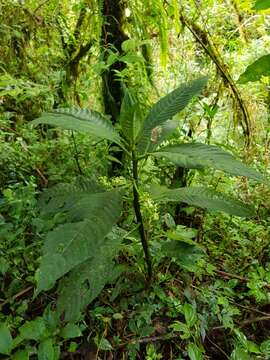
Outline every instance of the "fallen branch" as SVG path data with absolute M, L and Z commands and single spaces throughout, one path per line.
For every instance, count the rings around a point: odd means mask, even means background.
M 230 273 L 225 272 L 220 270 L 215 270 L 215 273 L 222 276 L 222 277 L 234 279 L 237 279 L 243 282 L 248 282 L 249 280 L 249 279 L 242 276 Z M 268 289 L 270 289 L 270 284 L 264 284 L 264 288 L 265 287 Z
M 270 321 L 270 315 L 268 316 L 264 316 L 252 318 L 244 321 L 239 324 L 240 327 L 258 322 L 265 321 Z

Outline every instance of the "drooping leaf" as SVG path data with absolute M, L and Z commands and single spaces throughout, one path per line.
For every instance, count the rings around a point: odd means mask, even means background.
M 195 169 L 199 169 L 209 167 L 227 172 L 232 175 L 239 176 L 245 176 L 257 181 L 263 182 L 267 182 L 263 175 L 249 167 L 224 150 L 216 146 L 199 143 L 185 143 L 183 144 L 163 147 L 158 151 L 151 153 L 156 157 L 162 157 L 179 166 L 184 168 Z
M 99 112 L 87 109 L 66 108 L 62 109 L 58 109 L 52 112 L 45 113 L 38 118 L 32 121 L 31 124 L 35 125 L 42 124 L 47 124 L 61 127 L 62 129 L 72 130 L 84 133 L 100 138 L 109 140 L 116 143 L 121 144 L 121 140 L 119 135 L 114 128 L 108 119 Z
M 141 154 L 148 150 L 148 147 L 151 141 L 152 130 L 160 126 L 179 112 L 184 109 L 192 98 L 199 93 L 206 85 L 207 81 L 207 77 L 202 77 L 191 82 L 176 89 L 164 97 L 159 100 L 151 109 L 148 115 L 145 120 L 140 133 L 137 140 L 137 147 Z
M 248 82 L 253 82 L 258 81 L 260 80 L 262 76 L 270 76 L 270 54 L 261 57 L 254 62 L 246 68 L 245 72 L 241 74 L 238 80 L 239 84 L 244 84 Z
M 248 217 L 253 214 L 254 210 L 251 206 L 240 201 L 227 196 L 214 190 L 208 188 L 200 187 L 186 187 L 175 189 L 169 189 L 164 186 L 154 185 L 149 190 L 151 196 L 155 201 L 162 202 L 181 202 L 200 207 L 206 209 L 210 211 L 220 211 L 228 213 L 228 214 L 243 217 Z
M 80 315 L 80 312 L 97 297 L 105 285 L 114 281 L 120 273 L 114 264 L 113 259 L 118 252 L 122 237 L 118 235 L 117 231 L 112 231 L 106 238 L 100 248 L 96 250 L 95 256 L 86 261 L 82 264 L 74 268 L 67 277 L 63 278 L 60 282 L 58 291 L 59 295 L 57 303 L 57 309 L 58 313 L 64 315 L 66 321 L 77 321 Z
M 11 351 L 12 347 L 12 339 L 10 331 L 6 325 L 7 324 L 2 323 L 1 325 L 0 323 L 0 354 L 9 355 Z
M 257 0 L 254 6 L 254 10 L 264 10 L 270 8 L 270 0 Z
M 120 208 L 121 198 L 118 191 L 112 191 L 108 192 L 98 193 L 93 194 L 85 193 L 75 193 L 73 199 L 71 194 L 67 201 L 65 201 L 62 207 L 62 211 L 66 213 L 68 223 L 59 226 L 54 230 L 48 233 L 43 249 L 43 255 L 38 275 L 38 282 L 37 293 L 43 290 L 48 290 L 54 285 L 55 281 L 67 273 L 75 267 L 92 257 L 95 257 L 103 243 L 104 237 L 111 231 L 112 227 L 117 220 L 120 214 Z

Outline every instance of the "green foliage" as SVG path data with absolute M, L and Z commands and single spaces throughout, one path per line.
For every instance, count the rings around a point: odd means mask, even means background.
M 254 6 L 254 9 L 257 10 L 264 10 L 270 8 L 270 1 L 268 0 L 257 0 Z
M 79 286 L 87 280 L 92 273 L 88 274 L 85 270 L 89 268 L 90 263 L 77 267 L 93 257 L 98 263 L 92 263 L 97 268 L 105 269 L 102 264 L 107 255 L 100 250 L 104 245 L 104 238 L 110 232 L 120 213 L 120 200 L 119 193 L 115 191 L 99 193 L 87 193 L 77 192 L 69 194 L 53 193 L 49 203 L 49 210 L 52 204 L 56 206 L 54 211 L 60 211 L 64 214 L 66 222 L 57 227 L 47 235 L 43 250 L 43 256 L 38 276 L 38 282 L 37 295 L 40 291 L 50 289 L 56 281 L 72 270 L 75 274 L 69 278 L 71 282 L 76 281 Z M 138 189 L 138 156 L 141 152 L 145 152 L 151 139 L 153 129 L 163 124 L 188 104 L 189 100 L 205 86 L 207 78 L 202 78 L 177 89 L 157 102 L 151 109 L 143 124 L 136 149 L 138 154 L 134 150 L 133 140 L 134 132 L 134 102 L 127 92 L 122 106 L 123 118 L 127 115 L 128 121 L 124 133 L 130 137 L 131 142 L 125 150 L 132 158 L 133 176 L 136 186 L 133 186 L 135 214 L 142 227 Z M 182 167 L 195 168 L 210 166 L 229 172 L 235 175 L 249 176 L 257 180 L 263 180 L 262 176 L 234 159 L 231 155 L 214 146 L 199 144 L 183 144 L 172 147 L 167 147 L 152 154 L 166 157 Z M 61 109 L 52 114 L 46 115 L 32 122 L 35 126 L 42 123 L 61 126 L 65 129 L 83 131 L 112 141 L 121 142 L 119 135 L 101 114 L 89 110 Z M 162 188 L 160 192 L 155 190 L 156 200 L 169 201 L 179 201 L 209 209 L 225 211 L 231 214 L 241 216 L 251 216 L 251 209 L 238 201 L 232 200 L 209 189 L 198 188 L 166 189 Z M 149 274 L 151 274 L 147 240 L 143 236 L 144 230 L 141 230 L 141 239 L 145 253 Z M 98 291 L 92 287 L 92 291 L 96 296 L 106 282 L 97 283 Z M 74 312 L 70 312 L 76 317 L 81 306 L 76 299 Z M 62 300 L 62 310 L 68 305 Z M 77 273 L 84 274 L 80 280 Z
M 0 327 L 0 354 L 9 355 L 12 348 L 12 338 L 10 332 L 8 328 L 5 324 L 1 324 Z
M 39 118 L 34 120 L 32 123 L 33 125 L 44 124 L 48 124 L 61 127 L 68 130 L 77 130 L 75 131 L 86 133 L 93 136 L 106 139 L 111 141 L 115 141 L 116 143 L 120 143 L 119 135 L 115 131 L 109 120 L 106 117 L 95 111 L 86 109 L 77 109 L 74 108 L 70 109 L 58 109 L 50 113 L 46 113 Z
M 247 166 L 235 158 L 229 153 L 215 146 L 198 143 L 190 143 L 188 144 L 183 144 L 163 147 L 158 151 L 151 154 L 157 157 L 164 157 L 175 164 L 184 168 L 199 169 L 206 167 L 209 167 L 227 172 L 232 175 L 248 177 L 257 181 L 265 181 L 263 175 Z
M 167 256 L 175 260 L 177 264 L 178 264 L 183 268 L 188 271 L 192 272 L 196 272 L 197 268 L 197 262 L 202 258 L 204 253 L 202 249 L 195 243 L 189 243 L 182 241 L 168 241 L 163 243 L 161 248 L 164 256 Z
M 112 191 L 113 192 L 95 193 L 97 194 L 82 193 L 72 194 L 66 198 L 63 203 L 57 203 L 55 211 L 60 211 L 64 213 L 66 217 L 66 223 L 60 225 L 47 235 L 45 242 L 43 251 L 44 255 L 42 259 L 40 270 L 38 276 L 38 282 L 37 293 L 43 290 L 48 290 L 54 285 L 55 281 L 72 270 L 76 271 L 76 267 L 90 258 L 99 258 L 101 262 L 105 260 L 101 257 L 99 257 L 99 253 L 104 241 L 104 237 L 111 231 L 112 227 L 117 220 L 120 214 L 120 197 L 118 192 Z M 50 201 L 55 202 L 54 196 Z
M 72 3 L 52 1 L 47 2 L 6 0 L 0 4 L 0 168 L 0 314 L 0 348 L 5 337 L 9 346 L 1 355 L 12 360 L 47 359 L 57 360 L 63 357 L 121 358 L 154 360 L 168 357 L 168 348 L 172 359 L 269 359 L 269 333 L 267 320 L 256 321 L 256 317 L 269 313 L 269 193 L 265 177 L 235 159 L 241 157 L 255 162 L 253 167 L 268 175 L 268 108 L 267 63 L 248 73 L 262 82 L 238 88 L 238 94 L 250 114 L 251 146 L 243 150 L 244 141 L 238 121 L 241 117 L 235 96 L 227 91 L 227 80 L 234 79 L 247 61 L 268 52 L 267 12 L 254 16 L 251 6 L 255 3 L 255 10 L 267 6 L 265 1 L 183 1 L 180 6 L 177 1 L 128 1 L 123 4 L 121 18 L 117 24 L 129 38 L 121 44 L 110 42 L 102 27 L 115 16 L 102 16 L 114 1 Z M 110 117 L 86 108 L 103 110 L 102 83 L 101 76 L 105 71 L 121 84 L 125 96 L 116 104 L 121 110 L 114 129 L 111 125 Z M 163 98 L 149 110 L 150 105 L 181 82 L 206 72 L 211 75 L 204 101 L 194 100 L 186 110 L 185 105 L 201 92 L 205 80 L 199 79 L 182 86 Z M 146 238 L 153 269 L 152 282 L 145 283 L 145 256 L 140 240 Z M 57 131 L 49 125 L 30 130 L 23 123 L 39 116 L 35 123 L 58 126 L 71 131 Z M 218 72 L 210 59 L 208 38 L 222 63 Z M 222 171 L 234 176 L 245 176 L 263 184 L 248 183 L 244 178 L 227 178 Z M 112 86 L 106 94 L 114 97 Z M 101 59 L 105 51 L 108 55 L 105 62 Z M 120 65 L 109 73 L 114 64 Z M 33 291 L 38 282 L 38 293 Z
M 164 124 L 164 123 L 186 107 L 191 99 L 196 95 L 199 94 L 206 85 L 208 79 L 206 77 L 202 77 L 188 84 L 181 86 L 170 93 L 158 101 L 151 109 L 148 115 L 144 121 L 142 128 L 138 137 L 136 141 L 138 149 L 140 153 L 144 153 L 148 151 L 151 141 L 155 143 L 157 139 L 155 139 L 153 131 Z M 158 134 L 157 138 L 160 136 Z
M 250 206 L 238 200 L 229 197 L 212 189 L 208 188 L 198 187 L 191 187 L 175 189 L 169 189 L 164 186 L 153 185 L 149 190 L 152 198 L 156 201 L 161 202 L 182 202 L 187 204 L 196 206 L 212 211 L 222 211 L 232 215 L 245 217 L 249 217 L 254 213 L 254 209 Z
M 241 74 L 238 81 L 241 84 L 246 84 L 244 83 L 259 81 L 264 76 L 269 76 L 270 74 L 270 56 L 269 54 L 261 57 L 254 62 L 250 65 L 247 68 L 244 73 Z
M 99 249 L 95 250 L 95 256 L 75 267 L 71 273 L 59 283 L 59 295 L 57 307 L 58 314 L 65 314 L 65 321 L 76 321 L 78 320 L 83 309 L 96 298 L 107 283 L 112 283 L 119 277 L 121 270 L 116 268 L 114 262 L 112 261 L 119 251 L 120 245 L 122 238 L 117 232 L 113 231 L 103 242 Z

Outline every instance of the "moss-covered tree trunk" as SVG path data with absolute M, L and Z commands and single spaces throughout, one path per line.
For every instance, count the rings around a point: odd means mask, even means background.
M 104 0 L 102 11 L 103 20 L 102 33 L 102 43 L 104 51 L 104 61 L 106 62 L 110 54 L 110 50 L 117 51 L 119 55 L 122 53 L 121 45 L 123 41 L 127 40 L 128 38 L 124 32 L 122 27 L 124 8 L 124 3 L 119 1 L 111 0 Z M 122 71 L 125 67 L 124 63 L 116 60 L 107 70 L 103 72 L 102 77 L 104 109 L 106 114 L 111 116 L 112 122 L 115 124 L 119 115 L 123 93 L 121 82 L 117 76 L 116 72 Z

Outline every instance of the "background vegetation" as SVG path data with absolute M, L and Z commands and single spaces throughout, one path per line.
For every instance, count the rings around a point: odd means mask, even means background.
M 0 0 L 0 339 L 0 358 L 13 360 L 102 359 L 191 359 L 270 359 L 270 314 L 269 183 L 269 79 L 270 71 L 269 0 L 167 0 L 78 0 Z M 165 147 L 187 143 L 217 146 L 249 165 L 249 170 L 230 157 L 220 167 L 220 158 L 209 158 L 199 150 L 195 150 L 187 166 L 158 155 L 142 159 L 143 134 L 150 135 L 152 148 L 146 150 L 154 153 L 166 135 Z M 103 114 L 99 124 L 107 124 L 107 136 L 96 136 L 92 130 L 76 133 L 75 117 L 68 130 L 54 126 L 41 115 L 60 108 L 79 108 L 95 110 Z M 84 245 L 90 238 L 92 257 L 79 262 L 58 276 L 59 260 L 54 258 L 66 237 L 90 216 L 90 226 L 85 234 L 86 242 L 75 242 L 71 254 L 84 253 Z M 187 84 L 188 107 L 178 106 L 162 120 L 174 120 L 147 127 L 151 107 L 162 97 L 182 85 Z M 174 190 L 185 186 L 209 190 L 184 199 Z M 73 111 L 72 115 L 90 114 L 92 123 L 99 113 Z M 149 256 L 141 245 L 143 235 L 147 238 Z M 223 194 L 223 204 L 218 203 L 215 191 Z M 34 127 L 29 123 L 37 117 L 42 125 Z M 159 185 L 166 186 L 169 190 L 160 191 Z M 241 176 L 230 177 L 222 171 Z M 95 239 L 89 229 L 97 230 Z

